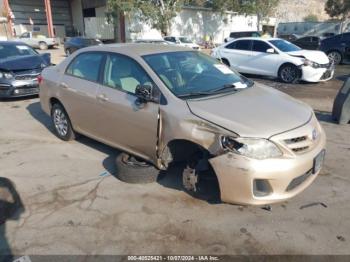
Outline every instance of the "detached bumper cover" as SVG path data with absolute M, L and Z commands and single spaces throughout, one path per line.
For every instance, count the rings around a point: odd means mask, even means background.
M 301 192 L 305 189 L 314 181 L 318 174 L 319 170 L 315 173 L 313 171 L 315 157 L 325 150 L 326 137 L 323 129 L 319 126 L 319 136 L 314 146 L 302 153 L 291 153 L 289 156 L 273 159 L 260 160 L 248 158 L 239 154 L 229 153 L 215 157 L 209 160 L 217 176 L 219 183 L 221 195 L 221 200 L 228 203 L 232 203 L 254 205 L 265 205 L 286 200 L 293 197 Z M 268 192 L 265 194 L 260 194 L 257 190 L 256 186 L 259 182 Z M 284 134 L 276 137 L 276 140 L 285 139 Z M 288 131 L 288 136 L 293 136 L 293 131 L 291 135 Z

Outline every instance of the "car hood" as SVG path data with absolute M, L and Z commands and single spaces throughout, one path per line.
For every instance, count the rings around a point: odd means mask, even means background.
M 320 64 L 324 64 L 329 63 L 329 60 L 327 56 L 324 52 L 320 51 L 306 50 L 298 50 L 300 51 L 287 52 L 288 55 L 305 58 L 309 60 Z
M 194 100 L 187 100 L 187 103 L 192 113 L 201 118 L 231 131 L 243 137 L 269 138 L 274 135 L 285 132 L 303 125 L 310 120 L 312 113 L 312 109 L 307 105 L 281 92 L 269 87 L 256 83 L 252 88 L 248 88 L 239 92 L 219 97 L 210 97 Z
M 47 63 L 41 56 L 37 55 L 32 55 L 28 56 L 22 56 L 12 57 L 5 59 L 0 59 L 0 69 L 8 71 L 27 70 L 39 68 L 41 68 L 43 63 L 44 65 L 47 66 Z

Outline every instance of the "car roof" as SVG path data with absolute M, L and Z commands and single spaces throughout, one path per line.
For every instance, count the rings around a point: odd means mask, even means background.
M 254 37 L 240 37 L 242 38 L 238 38 L 233 41 L 246 40 L 260 40 L 264 41 L 275 40 L 284 40 L 280 38 L 276 38 L 270 37 L 270 38 Z
M 164 53 L 168 52 L 189 51 L 193 51 L 195 50 L 189 48 L 178 46 L 180 45 L 162 45 L 147 43 L 128 43 L 124 44 L 108 44 L 101 46 L 94 46 L 86 48 L 83 49 L 86 51 L 98 51 L 117 52 L 131 55 L 132 56 L 136 55 L 140 56 L 154 54 Z

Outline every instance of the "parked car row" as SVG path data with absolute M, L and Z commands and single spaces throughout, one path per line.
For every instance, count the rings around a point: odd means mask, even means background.
M 296 45 L 304 49 L 316 50 L 320 50 L 324 52 L 328 55 L 329 59 L 335 63 L 333 64 L 340 64 L 346 60 L 350 60 L 350 32 L 348 33 L 344 33 L 329 37 L 325 38 L 324 37 L 310 36 L 303 37 L 296 39 L 292 42 Z

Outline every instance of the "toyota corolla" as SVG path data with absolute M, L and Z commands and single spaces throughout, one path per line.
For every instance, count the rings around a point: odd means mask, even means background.
M 199 182 L 212 172 L 216 176 L 220 190 L 221 200 L 230 203 L 261 205 L 286 200 L 300 193 L 312 183 L 320 172 L 325 154 L 326 135 L 310 107 L 272 88 L 254 82 L 242 76 L 217 60 L 200 52 L 185 48 L 171 45 L 133 44 L 123 44 L 91 47 L 78 51 L 56 66 L 45 69 L 42 74 L 42 81 L 40 85 L 40 99 L 42 108 L 51 118 L 57 136 L 64 140 L 70 140 L 80 133 L 126 152 L 118 156 L 118 176 L 125 181 L 134 182 L 147 180 L 151 174 L 157 174 L 161 170 L 166 170 L 173 161 L 185 161 L 186 165 L 183 171 L 183 184 L 186 189 L 195 191 Z

